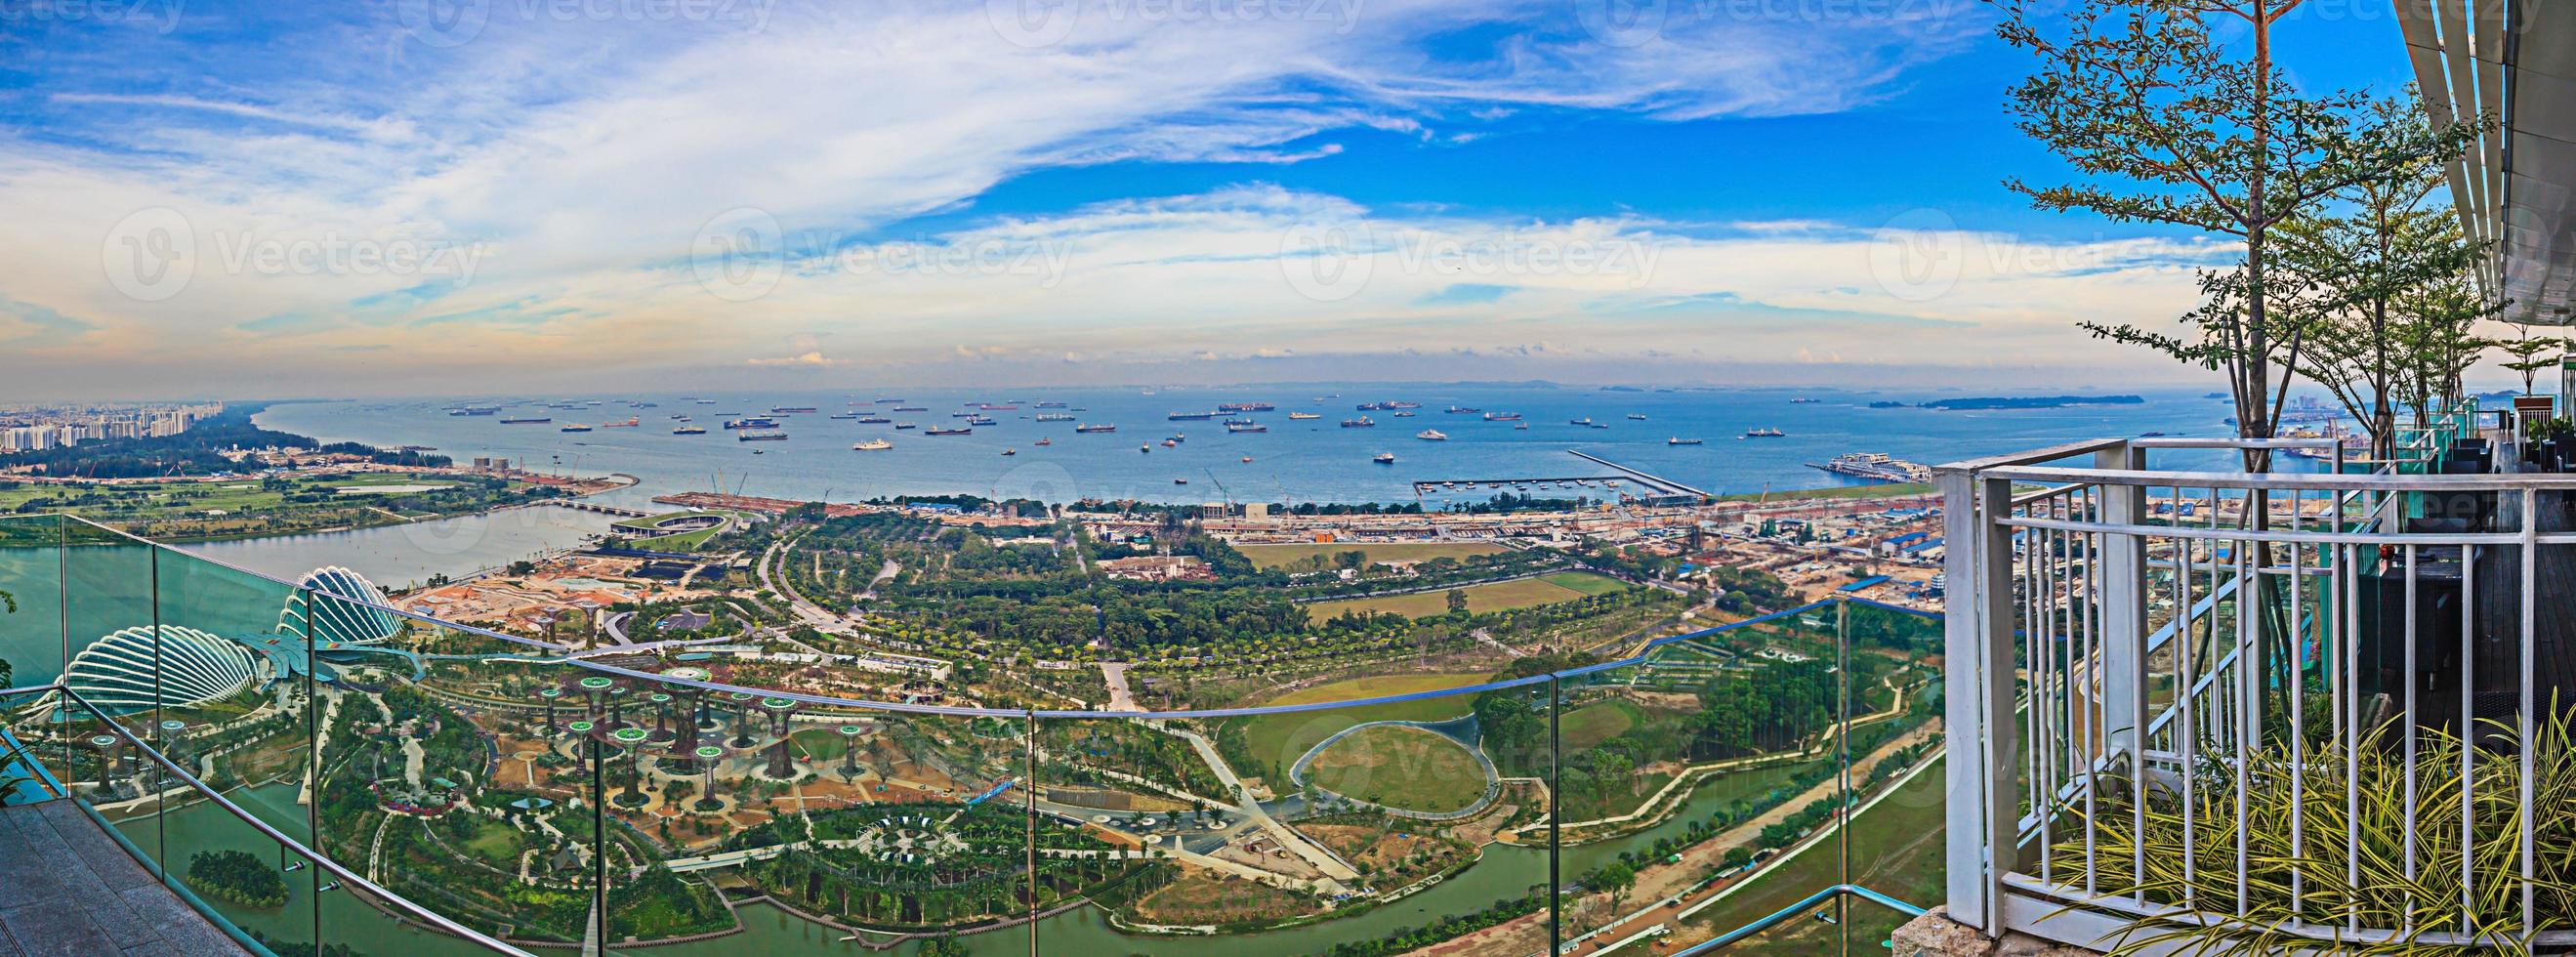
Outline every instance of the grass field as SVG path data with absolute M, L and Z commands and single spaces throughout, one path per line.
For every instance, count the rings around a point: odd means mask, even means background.
M 1457 558 L 1502 552 L 1501 546 L 1484 543 L 1458 542 L 1453 543 L 1294 544 L 1237 546 L 1239 550 L 1252 560 L 1258 568 L 1267 569 L 1293 564 L 1315 556 L 1330 557 L 1346 551 L 1363 551 L 1371 562 L 1427 560 L 1442 557 Z
M 497 868 L 515 870 L 521 843 L 519 833 L 509 825 L 486 819 L 477 822 L 475 835 L 458 846 Z
M 1939 903 L 1942 892 L 1945 818 L 1943 768 L 1937 763 L 1851 822 L 1851 881 L 1921 907 Z M 1842 882 L 1833 838 L 1823 841 L 1693 917 L 1692 922 L 1722 933 L 1780 909 L 1821 888 Z M 1842 929 L 1810 918 L 1799 918 L 1728 948 L 1732 951 L 1797 956 L 1833 949 Z M 1847 911 L 1852 953 L 1874 952 L 1905 916 L 1874 904 L 1855 900 Z
M 1569 601 L 1627 586 L 1615 580 L 1585 572 L 1568 572 L 1533 578 L 1464 587 L 1470 611 L 1480 613 Z M 1418 617 L 1446 614 L 1448 610 L 1446 589 L 1408 594 L 1322 602 L 1306 605 L 1310 620 L 1325 621 L 1346 611 L 1375 611 Z
M 1329 791 L 1393 808 L 1435 813 L 1463 810 L 1482 792 L 1470 784 L 1483 777 L 1472 755 L 1455 741 L 1427 730 L 1397 725 L 1385 725 L 1361 729 L 1333 743 L 1307 768 L 1308 781 Z
M 1588 749 L 1635 726 L 1643 717 L 1635 706 L 1625 701 L 1613 699 L 1585 705 L 1564 713 L 1558 721 L 1562 747 L 1569 751 Z
M 791 732 L 790 738 L 794 745 L 807 757 L 814 760 L 835 760 L 840 758 L 845 751 L 844 740 L 836 730 L 821 728 L 805 728 Z
M 1322 740 L 1352 725 L 1379 720 L 1437 721 L 1468 714 L 1473 695 L 1462 694 L 1362 707 L 1252 716 L 1232 719 L 1255 766 L 1236 769 L 1244 775 L 1262 777 L 1280 791 L 1286 790 L 1285 768 Z M 1302 690 L 1262 704 L 1287 705 L 1362 699 L 1460 687 L 1481 683 L 1489 676 L 1479 673 L 1375 676 L 1336 682 Z

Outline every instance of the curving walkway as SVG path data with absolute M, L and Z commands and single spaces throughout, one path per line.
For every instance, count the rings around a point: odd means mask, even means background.
M 1413 820 L 1443 822 L 1474 817 L 1489 808 L 1500 796 L 1502 780 L 1496 767 L 1481 747 L 1481 734 L 1473 714 L 1440 721 L 1388 720 L 1366 722 L 1348 727 L 1328 737 L 1304 753 L 1289 767 L 1288 776 L 1299 788 L 1310 787 L 1346 801 L 1374 808 L 1389 815 Z M 1483 793 L 1466 808 L 1449 812 L 1427 812 L 1392 807 L 1346 795 L 1318 785 L 1309 785 L 1305 778 L 1308 767 L 1323 751 L 1346 736 L 1365 729 L 1380 726 L 1410 727 L 1433 733 L 1459 744 L 1474 758 L 1484 779 Z

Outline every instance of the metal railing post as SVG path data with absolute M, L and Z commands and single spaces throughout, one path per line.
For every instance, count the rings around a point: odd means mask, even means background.
M 2087 742 L 2090 753 L 2108 756 L 2119 751 L 2120 735 L 2127 734 L 2132 774 L 2142 772 L 2147 620 L 2146 550 L 2144 536 L 2103 533 L 2101 593 L 2092 597 L 2102 626 L 2103 658 L 2099 680 L 2104 727 L 2095 734 L 2099 742 Z M 2101 520 L 2112 527 L 2141 525 L 2148 514 L 2145 485 L 2121 484 L 2100 487 Z M 2124 446 L 2096 453 L 2096 467 L 2108 470 L 2143 470 L 2144 450 Z
M 1935 478 L 1944 499 L 1945 577 L 1950 595 L 1945 622 L 1946 683 L 1944 732 L 1950 757 L 1946 799 L 1946 897 L 1951 918 L 2001 934 L 1999 908 L 2001 875 L 2012 867 L 2014 814 L 2008 768 L 2013 755 L 2012 580 L 2011 531 L 1996 521 L 2011 508 L 2009 482 L 1981 482 L 1972 470 L 1944 469 Z

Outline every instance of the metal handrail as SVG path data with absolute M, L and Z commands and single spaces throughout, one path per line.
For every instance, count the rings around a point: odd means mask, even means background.
M 1676 953 L 1674 957 L 1694 957 L 1740 941 L 1769 929 L 1807 909 L 1839 896 L 1849 895 L 1888 907 L 1911 918 L 1924 916 L 1928 911 L 1924 908 L 1910 904 L 1863 886 L 1854 884 L 1836 884 L 1813 893 L 1797 902 L 1721 935 Z

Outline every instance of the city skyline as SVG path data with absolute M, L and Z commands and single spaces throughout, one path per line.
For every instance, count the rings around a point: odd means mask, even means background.
M 2193 301 L 2191 269 L 2225 256 L 2203 236 L 2034 213 L 1997 184 L 2004 175 L 2064 176 L 2002 117 L 2001 90 L 2021 69 L 1979 4 L 1214 4 L 933 4 L 846 11 L 732 0 L 696 5 L 581 5 L 531 1 L 215 11 L 148 4 L 84 17 L 13 14 L 0 110 L 0 252 L 23 266 L 0 280 L 0 336 L 21 359 L 5 398 L 202 394 L 395 395 L 617 391 L 642 376 L 688 389 L 787 389 L 952 383 L 1082 385 L 1396 379 L 1939 387 L 2010 373 L 2035 386 L 2200 384 L 2195 371 L 2085 337 L 2075 319 L 2165 323 Z M 2396 92 L 2408 77 L 2388 11 L 2327 5 L 2284 27 L 2301 81 Z

